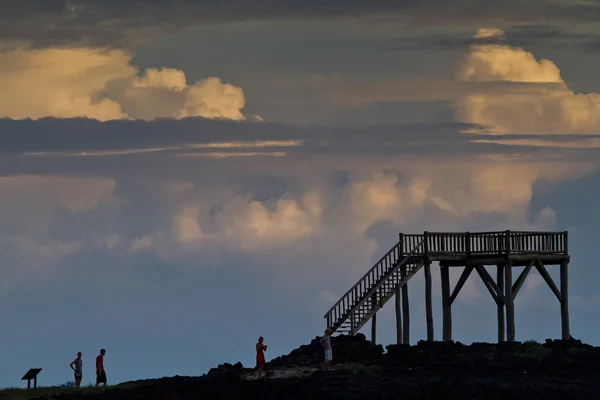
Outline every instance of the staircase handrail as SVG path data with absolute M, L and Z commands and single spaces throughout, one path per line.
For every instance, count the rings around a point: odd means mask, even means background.
M 362 278 L 358 280 L 356 284 L 349 289 L 326 313 L 324 316 L 324 318 L 336 308 L 355 288 L 359 286 L 366 277 L 387 257 L 398 247 L 403 243 L 403 240 L 399 240 L 391 249 L 374 264 L 372 268 L 368 270 Z
M 419 244 L 415 246 L 411 252 L 400 262 L 389 271 L 389 274 L 393 273 L 397 268 L 403 265 L 412 257 L 414 257 L 418 249 L 424 245 L 426 239 L 423 239 Z M 381 281 L 374 286 L 370 291 L 366 293 L 363 297 L 353 308 L 353 309 L 357 308 L 361 305 L 371 296 L 375 293 L 378 288 L 385 283 L 386 279 L 381 279 Z
M 399 240 L 387 253 L 376 262 L 373 266 L 362 278 L 358 280 L 356 284 L 349 289 L 326 313 L 323 318 L 327 318 L 328 314 L 329 314 L 352 292 L 365 280 L 373 270 L 377 268 L 379 264 L 398 248 L 402 243 L 403 245 L 403 240 Z M 399 260 L 398 265 L 404 263 L 417 249 L 423 245 L 424 241 L 423 239 L 419 244 L 415 246 L 411 252 L 403 259 Z M 400 253 L 400 257 L 404 256 Z M 379 284 L 375 286 L 379 288 Z M 394 270 L 395 266 L 391 269 Z M 363 302 L 361 301 L 359 304 Z

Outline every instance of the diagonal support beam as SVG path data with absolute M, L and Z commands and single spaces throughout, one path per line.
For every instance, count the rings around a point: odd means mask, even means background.
M 513 300 L 515 299 L 525 280 L 534 264 L 535 264 L 535 260 L 532 260 L 521 273 L 517 279 L 512 287 L 512 293 Z
M 470 265 L 472 266 L 466 266 L 463 271 L 460 277 L 452 294 L 449 299 L 449 303 L 451 306 L 454 300 L 455 300 L 474 268 L 474 266 Z
M 499 305 L 505 303 L 505 298 L 503 292 L 489 274 L 483 265 L 479 264 L 474 266 L 483 281 L 486 287 L 495 301 Z
M 560 292 L 548 272 L 543 263 L 539 260 L 540 259 L 536 260 L 536 267 L 538 271 L 542 277 L 548 285 L 559 301 L 562 302 L 562 296 Z

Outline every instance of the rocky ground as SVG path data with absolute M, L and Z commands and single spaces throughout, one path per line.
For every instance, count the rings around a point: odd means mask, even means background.
M 200 377 L 176 377 L 125 383 L 102 392 L 81 394 L 75 393 L 56 394 L 42 399 L 132 399 L 171 400 L 198 399 L 330 399 L 545 399 L 600 399 L 600 348 L 582 344 L 579 340 L 514 343 L 493 344 L 477 343 L 467 346 L 460 343 L 420 342 L 416 346 L 390 345 L 386 353 L 381 345 L 375 346 L 361 335 L 351 337 L 343 335 L 332 339 L 334 359 L 333 370 L 328 372 L 318 370 L 323 354 L 317 338 L 286 355 L 276 358 L 267 364 L 269 379 L 257 380 L 255 372 L 238 364 L 234 365 L 224 364 Z

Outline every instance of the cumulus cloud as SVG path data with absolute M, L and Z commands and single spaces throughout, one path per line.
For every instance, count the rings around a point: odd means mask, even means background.
M 600 95 L 596 93 L 578 94 L 570 90 L 561 76 L 559 68 L 551 61 L 544 59 L 537 60 L 531 52 L 505 44 L 473 44 L 458 66 L 456 75 L 457 79 L 464 81 L 489 82 L 495 81 L 542 84 L 554 83 L 559 86 L 547 91 L 543 85 L 537 91 L 533 89 L 526 93 L 499 93 L 483 90 L 466 95 L 455 102 L 455 116 L 457 120 L 489 127 L 490 131 L 496 133 L 526 133 L 537 134 L 552 133 L 583 134 L 600 133 Z M 479 31 L 475 36 L 500 35 L 501 31 L 496 30 L 491 33 L 487 31 Z
M 240 120 L 246 119 L 240 110 L 246 105 L 242 88 L 223 82 L 217 77 L 210 77 L 188 85 L 183 71 L 171 68 L 152 68 L 141 71 L 131 63 L 133 55 L 122 50 L 106 50 L 86 48 L 60 49 L 49 49 L 35 50 L 24 49 L 0 52 L 0 87 L 4 93 L 0 101 L 0 116 L 18 119 L 30 118 L 36 119 L 48 116 L 62 118 L 85 117 L 103 121 L 121 119 L 142 119 L 149 120 L 161 117 L 181 118 L 198 116 L 208 118 Z
M 167 259 L 202 253 L 204 257 L 220 248 L 251 254 L 275 251 L 289 251 L 300 243 L 312 243 L 320 238 L 333 237 L 347 241 L 364 241 L 364 245 L 372 251 L 376 249 L 375 243 L 366 237 L 369 230 L 379 223 L 393 224 L 399 231 L 435 229 L 427 226 L 431 215 L 437 215 L 436 226 L 462 230 L 460 226 L 465 221 L 487 215 L 498 227 L 514 229 L 553 229 L 555 222 L 555 211 L 547 207 L 533 213 L 530 208 L 535 185 L 541 182 L 557 183 L 586 176 L 595 170 L 594 164 L 582 162 L 558 162 L 473 159 L 460 161 L 454 160 L 454 165 L 432 166 L 425 163 L 397 163 L 394 170 L 373 170 L 365 167 L 350 174 L 348 182 L 344 185 L 318 184 L 305 177 L 287 176 L 290 182 L 301 181 L 305 191 L 259 200 L 260 193 L 237 194 L 231 187 L 223 186 L 214 191 L 221 194 L 215 197 L 205 196 L 203 188 L 181 182 L 176 187 L 186 188 L 181 201 L 171 197 L 176 204 L 170 216 L 170 227 L 162 226 L 131 239 L 130 250 L 134 252 L 152 252 Z
M 493 81 L 498 80 L 516 82 L 558 82 L 563 83 L 558 67 L 552 62 L 546 59 L 536 60 L 533 54 L 523 49 L 510 47 L 506 45 L 484 44 L 473 44 L 459 65 L 457 76 L 458 80 Z M 475 38 L 499 37 L 503 32 L 497 29 L 493 30 L 481 29 L 475 34 Z
M 320 293 L 325 293 L 315 306 L 321 313 L 352 285 L 397 238 L 398 232 L 419 233 L 425 230 L 555 229 L 555 212 L 549 204 L 531 205 L 538 184 L 560 183 L 589 174 L 595 166 L 582 161 L 550 161 L 539 158 L 481 158 L 476 155 L 440 157 L 433 161 L 431 155 L 409 156 L 337 156 L 327 153 L 289 159 L 269 158 L 262 167 L 254 163 L 237 164 L 230 160 L 189 160 L 183 165 L 169 158 L 160 159 L 161 176 L 142 166 L 156 163 L 132 156 L 129 169 L 109 170 L 105 159 L 93 157 L 83 159 L 93 173 L 107 177 L 12 176 L 4 178 L 11 185 L 0 186 L 1 193 L 11 192 L 14 196 L 1 204 L 0 261 L 6 266 L 0 296 L 31 284 L 31 273 L 36 272 L 36 280 L 61 280 L 76 269 L 92 265 L 106 277 L 105 290 L 112 292 L 114 285 L 133 286 L 135 282 L 156 279 L 157 288 L 193 273 L 219 280 L 218 286 L 236 291 L 239 285 L 249 285 L 247 276 L 260 276 L 265 292 L 276 286 L 290 297 L 303 294 L 308 305 Z M 485 307 L 484 299 L 490 299 L 475 274 L 456 301 L 468 304 L 470 312 Z M 9 214 L 14 224 L 36 222 L 36 229 L 10 230 L 5 218 Z M 418 308 L 422 303 L 416 292 L 422 285 L 418 278 L 411 287 L 413 305 Z M 438 282 L 438 272 L 434 267 L 434 279 Z M 377 164 L 384 157 L 385 166 Z M 336 141 L 348 140 L 342 135 Z
M 471 44 L 455 68 L 454 79 L 412 79 L 408 81 L 356 84 L 340 82 L 323 88 L 321 99 L 339 106 L 367 106 L 375 103 L 396 102 L 420 102 L 445 101 L 453 105 L 454 121 L 474 125 L 463 131 L 475 133 L 514 134 L 600 134 L 600 93 L 574 93 L 561 75 L 559 67 L 551 60 L 536 58 L 534 54 L 526 49 L 512 46 L 506 41 L 503 30 L 496 28 L 482 28 L 474 34 Z M 547 146 L 560 147 L 560 142 L 546 142 Z M 540 145 L 543 143 L 530 141 L 521 145 Z
M 431 150 L 436 137 L 426 129 L 410 126 L 411 137 L 398 128 L 372 128 L 368 133 L 343 130 L 336 132 L 244 123 L 238 124 L 207 120 L 103 123 L 95 121 L 7 121 L 1 147 L 7 151 L 0 160 L 0 173 L 5 176 L 1 192 L 11 194 L 0 199 L 1 260 L 6 266 L 18 266 L 20 273 L 5 273 L 7 285 L 14 290 L 25 284 L 26 272 L 42 270 L 58 279 L 76 268 L 100 264 L 111 270 L 102 274 L 113 280 L 114 274 L 123 277 L 123 285 L 151 270 L 160 278 L 185 274 L 222 274 L 234 268 L 254 276 L 256 272 L 268 272 L 268 281 L 313 294 L 326 291 L 340 296 L 396 240 L 398 232 L 528 229 L 554 229 L 562 211 L 543 199 L 534 200 L 537 189 L 592 174 L 596 163 L 567 157 L 564 150 L 556 160 L 539 153 L 487 154 L 468 152 L 466 143 L 458 141 L 460 153 Z M 100 157 L 72 157 L 74 137 L 93 150 L 107 149 L 121 137 L 123 147 L 135 148 L 144 143 L 153 148 L 181 146 L 203 152 L 270 149 L 280 146 L 291 150 L 287 157 L 244 158 L 176 157 L 167 151 Z M 480 286 L 469 283 L 459 300 L 477 306 L 478 296 L 486 295 Z M 67 171 L 76 167 L 83 176 L 23 175 L 15 171 Z M 60 151 L 51 157 L 21 155 L 32 150 L 49 153 L 47 149 Z M 54 141 L 43 141 L 49 132 L 58 132 Z M 414 142 L 428 142 L 424 149 L 415 150 Z M 78 134 L 64 134 L 65 126 L 75 126 L 70 131 Z M 437 132 L 447 140 L 448 131 Z M 195 133 L 186 137 L 181 131 Z M 23 132 L 15 126 L 28 127 Z
M 204 234 L 198 222 L 199 206 L 192 204 L 183 204 L 175 215 L 173 222 L 173 233 L 175 240 L 185 244 L 192 244 L 201 242 L 204 237 Z

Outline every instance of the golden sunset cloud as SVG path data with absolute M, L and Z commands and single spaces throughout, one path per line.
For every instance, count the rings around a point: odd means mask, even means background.
M 455 103 L 455 117 L 458 121 L 487 126 L 492 133 L 520 133 L 543 134 L 554 133 L 577 134 L 587 134 L 600 133 L 600 95 L 596 93 L 578 94 L 570 90 L 561 76 L 559 68 L 551 61 L 544 59 L 537 60 L 531 52 L 505 44 L 473 44 L 465 55 L 457 69 L 456 78 L 462 81 L 491 82 L 528 83 L 542 84 L 536 92 L 534 85 L 528 92 L 500 93 L 483 89 L 461 97 Z M 474 37 L 485 37 L 491 33 L 479 31 Z M 543 84 L 559 84 L 548 91 Z M 495 30 L 494 35 L 499 36 L 501 31 Z
M 50 49 L 0 51 L 0 87 L 4 93 L 0 100 L 0 116 L 17 119 L 51 117 L 65 118 L 86 117 L 102 121 L 124 119 L 140 119 L 149 120 L 160 117 L 180 118 L 197 116 L 201 117 L 240 120 L 246 119 L 241 111 L 245 104 L 244 92 L 240 87 L 225 83 L 214 76 L 188 85 L 183 71 L 170 68 L 153 68 L 142 71 L 131 63 L 133 55 L 122 50 L 107 50 L 84 48 Z

